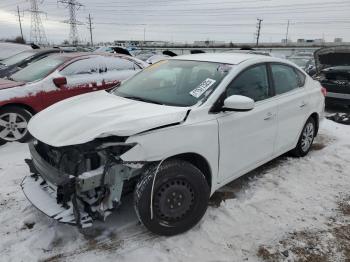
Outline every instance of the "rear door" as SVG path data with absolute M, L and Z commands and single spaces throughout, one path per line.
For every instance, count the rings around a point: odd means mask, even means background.
M 303 126 L 306 120 L 307 115 L 310 106 L 308 96 L 304 86 L 305 84 L 305 75 L 297 69 L 289 65 L 278 63 L 271 63 L 270 65 L 276 97 L 278 104 L 278 130 L 276 142 L 276 154 L 285 152 L 295 146 Z
M 277 130 L 277 103 L 273 97 L 266 64 L 261 64 L 249 68 L 242 72 L 228 87 L 226 93 L 226 97 L 233 95 L 242 95 L 252 98 L 255 102 L 255 108 L 247 112 L 221 112 L 218 118 L 220 147 L 219 170 L 220 181 L 226 181 L 233 180 L 244 173 L 253 169 L 262 163 L 270 159 L 274 152 L 274 146 Z

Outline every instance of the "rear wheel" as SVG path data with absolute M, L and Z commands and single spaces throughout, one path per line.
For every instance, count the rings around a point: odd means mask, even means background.
M 28 122 L 32 116 L 30 112 L 22 108 L 18 107 L 8 107 L 4 109 L 0 109 L 0 144 L 3 143 L 16 141 L 19 142 L 25 142 L 30 139 L 30 135 L 27 129 Z
M 307 121 L 302 131 L 297 145 L 291 152 L 294 156 L 298 157 L 302 157 L 307 155 L 311 148 L 316 132 L 316 125 L 315 121 L 311 116 Z
M 161 164 L 155 179 L 154 183 L 152 203 L 151 203 L 152 189 L 154 177 L 157 169 L 157 165 L 152 165 L 146 168 L 135 189 L 134 198 L 135 209 L 141 222 L 152 232 L 161 235 L 174 235 L 182 233 L 188 230 L 198 223 L 205 213 L 207 208 L 210 191 L 206 178 L 200 170 L 188 162 L 179 160 L 170 160 Z M 153 216 L 152 218 L 151 204 L 153 210 Z

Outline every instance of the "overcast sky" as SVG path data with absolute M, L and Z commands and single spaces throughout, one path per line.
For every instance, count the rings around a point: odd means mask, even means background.
M 346 41 L 350 41 L 350 0 L 218 0 L 130 0 L 126 1 L 118 0 L 79 0 L 83 6 L 77 12 L 77 19 L 84 24 L 78 26 L 79 38 L 83 41 L 88 41 L 89 35 L 86 22 L 88 14 L 92 14 L 94 26 L 93 32 L 94 42 L 120 40 L 143 40 L 145 31 L 145 40 L 161 40 L 190 43 L 196 40 L 211 40 L 239 42 L 253 42 L 256 29 L 256 18 L 263 18 L 261 36 L 261 42 L 280 42 L 282 38 L 285 38 L 288 20 L 290 19 L 289 38 L 295 41 L 299 38 L 313 39 L 318 38 L 324 38 L 328 41 L 333 41 L 335 37 L 341 37 Z M 0 0 L 0 38 L 10 38 L 20 35 L 16 6 L 18 4 L 22 14 L 24 37 L 29 40 L 30 32 L 30 13 L 24 11 L 30 8 L 30 0 Z M 42 20 L 47 37 L 50 42 L 59 43 L 69 38 L 69 25 L 61 22 L 68 19 L 68 10 L 64 4 L 57 4 L 57 0 L 37 0 L 40 4 L 39 8 L 47 14 L 42 16 Z

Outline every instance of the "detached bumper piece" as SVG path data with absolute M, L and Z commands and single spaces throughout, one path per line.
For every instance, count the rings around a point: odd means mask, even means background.
M 48 216 L 60 222 L 75 225 L 79 224 L 83 228 L 87 227 L 92 226 L 93 219 L 86 212 L 80 211 L 78 216 L 75 215 L 75 209 L 71 201 L 64 205 L 57 204 L 57 189 L 52 186 L 48 185 L 40 176 L 36 175 L 32 175 L 24 178 L 21 184 L 22 189 L 27 199 L 39 210 Z M 76 221 L 76 217 L 80 217 L 80 221 Z

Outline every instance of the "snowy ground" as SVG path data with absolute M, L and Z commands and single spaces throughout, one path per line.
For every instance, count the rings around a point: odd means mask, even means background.
M 273 161 L 225 187 L 212 198 L 210 207 L 199 225 L 187 233 L 169 238 L 156 236 L 149 233 L 138 223 L 131 207 L 124 205 L 121 211 L 111 217 L 98 238 L 86 239 L 73 227 L 56 223 L 32 207 L 21 192 L 19 184 L 28 171 L 23 159 L 29 156 L 26 145 L 14 143 L 0 146 L 0 261 L 162 261 L 308 261 L 349 261 L 350 257 L 350 191 L 350 127 L 325 120 L 312 150 L 308 156 L 302 159 L 296 159 L 283 156 Z

